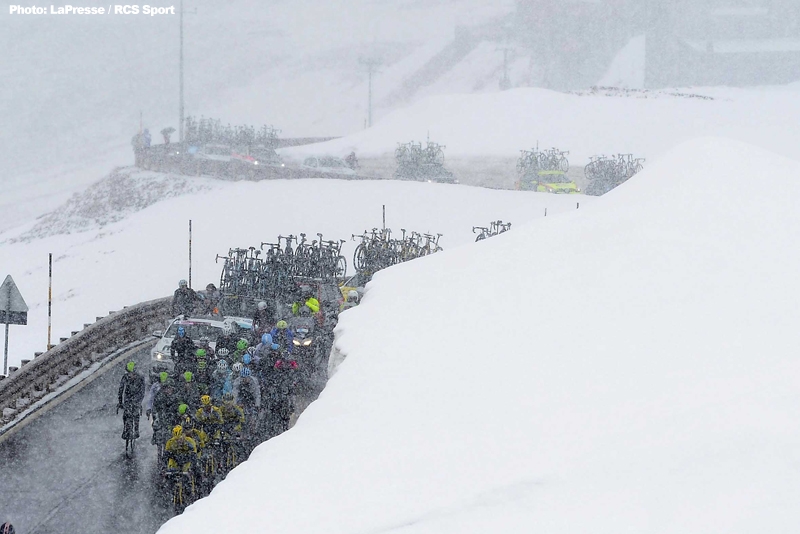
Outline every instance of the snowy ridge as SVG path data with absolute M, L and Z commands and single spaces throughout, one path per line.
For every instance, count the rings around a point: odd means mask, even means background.
M 116 168 L 105 178 L 97 182 L 81 192 L 73 194 L 68 201 L 53 211 L 41 216 L 34 226 L 9 242 L 28 241 L 33 239 L 84 231 L 101 227 L 123 220 L 132 214 L 164 200 L 182 195 L 205 191 L 220 186 L 218 181 L 205 178 L 192 178 L 176 175 L 139 171 L 136 167 Z
M 800 414 L 796 282 L 800 254 L 787 245 L 800 238 L 800 216 L 794 204 L 800 193 L 800 164 L 736 141 L 706 138 L 681 145 L 639 175 L 586 208 L 519 226 L 499 237 L 391 268 L 375 276 L 360 307 L 341 315 L 338 341 L 347 357 L 317 402 L 309 407 L 292 430 L 262 445 L 210 495 L 161 528 L 160 533 L 217 533 L 220 524 L 237 533 L 382 532 L 401 529 L 407 533 L 652 532 L 793 532 L 798 522 Z M 752 175 L 767 171 L 772 188 L 752 188 Z

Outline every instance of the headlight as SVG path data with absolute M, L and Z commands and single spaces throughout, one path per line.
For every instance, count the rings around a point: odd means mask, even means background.
M 295 346 L 300 346 L 301 344 L 302 343 L 298 340 L 297 339 L 293 340 L 294 347 Z
M 254 165 L 258 165 L 259 163 L 260 162 L 256 161 L 255 160 Z
M 308 346 L 312 343 L 312 339 L 310 338 L 303 341 L 303 346 Z
M 157 360 L 163 360 L 163 354 L 161 352 L 157 352 L 155 356 Z
M 281 167 L 284 167 L 286 165 L 282 163 L 281 162 Z

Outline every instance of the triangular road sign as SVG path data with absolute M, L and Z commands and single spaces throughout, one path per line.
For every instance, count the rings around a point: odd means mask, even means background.
M 1 286 L 0 284 L 0 323 L 18 324 L 27 325 L 27 315 L 28 307 L 11 276 L 9 274 Z

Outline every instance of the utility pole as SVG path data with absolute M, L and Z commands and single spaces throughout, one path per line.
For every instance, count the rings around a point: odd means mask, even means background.
M 381 65 L 380 59 L 372 57 L 373 58 L 362 58 L 358 61 L 367 67 L 368 75 L 368 115 L 367 126 L 372 127 L 372 83 L 373 75 L 377 73 L 377 67 Z
M 179 138 L 179 142 L 183 142 L 184 138 L 184 61 L 183 46 L 184 40 L 183 33 L 183 17 L 184 13 L 183 4 L 183 0 L 180 0 L 179 22 L 180 28 L 179 32 L 180 36 L 179 57 Z M 196 8 L 190 13 L 197 13 Z
M 183 53 L 183 0 L 180 0 L 180 12 L 179 16 L 180 32 L 179 69 L 179 142 L 183 142 L 184 138 L 184 76 Z

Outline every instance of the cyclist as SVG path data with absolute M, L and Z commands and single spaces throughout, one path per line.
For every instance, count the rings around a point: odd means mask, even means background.
M 195 411 L 195 421 L 209 437 L 216 437 L 223 422 L 222 414 L 219 407 L 214 406 L 211 402 L 211 397 L 207 395 L 203 395 L 200 399 L 201 403 L 200 407 Z
M 229 320 L 223 323 L 222 328 L 222 334 L 218 339 L 215 348 L 216 355 L 221 358 L 225 358 L 236 350 L 236 344 L 240 337 L 235 330 L 238 330 L 238 325 L 234 322 Z
M 261 393 L 259 384 L 257 378 L 253 376 L 249 365 L 250 361 L 250 354 L 244 354 L 244 364 L 234 364 L 234 368 L 240 366 L 239 375 L 233 382 L 233 391 L 236 404 L 242 407 L 244 411 L 246 419 L 249 423 L 249 430 L 251 434 L 257 421 L 257 416 L 261 406 Z
M 246 339 L 242 338 L 237 341 L 236 345 L 236 349 L 232 356 L 232 362 L 242 362 L 243 356 L 247 351 L 249 347 L 249 343 Z
M 241 451 L 241 444 L 237 445 L 237 441 L 236 437 L 239 436 L 246 421 L 243 409 L 235 403 L 234 398 L 232 393 L 226 393 L 223 397 L 223 402 L 220 408 L 223 420 L 221 429 L 222 445 L 223 452 L 232 451 L 236 457 Z M 232 468 L 234 465 L 228 464 L 225 468 Z M 234 460 L 233 464 L 237 463 Z
M 252 332 L 254 339 L 259 339 L 261 335 L 271 330 L 274 326 L 276 322 L 276 316 L 277 314 L 274 305 L 270 306 L 267 301 L 260 301 L 257 305 L 257 310 L 253 318 L 253 330 Z
M 170 345 L 170 350 L 171 356 L 175 363 L 175 374 L 179 375 L 188 370 L 191 370 L 196 349 L 195 345 L 191 338 L 187 335 L 185 327 L 181 325 L 177 329 L 177 335 Z
M 273 436 L 288 430 L 291 416 L 294 410 L 292 396 L 297 382 L 298 364 L 288 353 L 278 358 L 273 367 L 275 372 L 272 376 L 272 383 L 268 387 L 270 394 L 269 403 L 272 422 L 270 431 Z
M 118 392 L 118 401 L 117 410 L 123 409 L 123 420 L 124 426 L 122 438 L 126 440 L 139 438 L 139 419 L 142 412 L 142 403 L 145 393 L 145 384 L 144 377 L 135 370 L 135 362 L 131 361 L 126 364 L 126 371 L 121 380 Z M 130 436 L 127 431 L 129 420 L 132 420 L 134 435 Z
M 200 395 L 197 382 L 194 380 L 194 376 L 192 372 L 186 370 L 181 377 L 183 383 L 177 395 L 181 403 L 186 404 L 194 411 L 199 407 L 199 399 Z
M 195 442 L 198 448 L 198 452 L 205 447 L 208 436 L 202 429 L 200 425 L 196 425 L 188 406 L 185 404 L 181 404 L 178 409 L 178 416 L 182 427 L 186 436 L 192 438 Z
M 278 350 L 281 355 L 286 353 L 291 354 L 293 351 L 293 344 L 294 336 L 292 332 L 288 327 L 288 323 L 284 320 L 280 320 L 270 333 L 273 343 L 278 345 Z
M 175 385 L 172 379 L 168 376 L 154 396 L 152 407 L 152 412 L 154 416 L 153 425 L 153 434 L 152 443 L 159 446 L 163 446 L 169 438 L 170 429 L 176 425 L 178 421 L 176 415 L 179 402 Z
M 300 288 L 300 300 L 292 304 L 292 311 L 293 315 L 298 315 L 302 306 L 304 305 L 308 307 L 314 315 L 320 312 L 320 302 L 314 295 L 313 289 L 308 285 L 302 285 Z
M 211 398 L 207 395 L 201 397 L 201 404 L 195 413 L 194 418 L 194 422 L 195 428 L 199 430 L 204 438 L 201 455 L 202 461 L 201 460 L 202 467 L 200 481 L 200 495 L 207 495 L 212 490 L 217 463 L 215 460 L 215 455 L 220 444 L 220 429 L 222 425 L 222 415 L 219 408 L 211 404 Z
M 196 350 L 195 354 L 196 358 L 195 369 L 196 367 L 196 378 L 199 384 L 205 385 L 207 387 L 210 382 L 210 372 L 208 365 L 207 350 L 202 348 Z
M 225 359 L 217 361 L 216 368 L 211 377 L 211 396 L 218 401 L 222 399 L 224 394 L 232 391 L 232 374 L 227 362 Z
M 189 472 L 193 465 L 198 455 L 197 445 L 194 439 L 184 434 L 182 425 L 176 425 L 172 430 L 172 436 L 166 443 L 165 450 L 167 461 L 167 468 L 170 470 L 176 470 L 180 469 L 184 472 Z
M 146 407 L 146 416 L 149 420 L 152 414 L 154 401 L 156 396 L 160 390 L 162 386 L 166 383 L 169 378 L 167 371 L 163 371 L 158 374 L 158 380 L 152 384 L 150 388 L 147 396 Z
M 172 313 L 177 316 L 181 315 L 185 317 L 190 316 L 193 312 L 195 307 L 199 300 L 198 296 L 193 289 L 189 288 L 186 280 L 183 279 L 179 281 L 179 288 L 175 290 L 172 302 Z
M 245 415 L 243 409 L 235 403 L 234 397 L 233 393 L 225 393 L 223 396 L 223 402 L 219 409 L 221 413 L 223 421 L 223 426 L 222 430 L 228 435 L 232 435 L 241 431 L 243 423 L 245 422 Z

